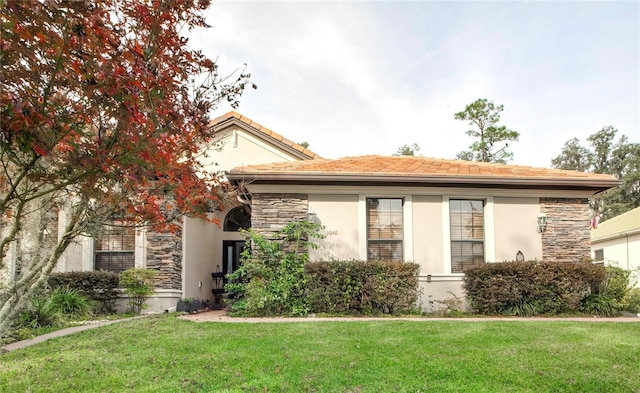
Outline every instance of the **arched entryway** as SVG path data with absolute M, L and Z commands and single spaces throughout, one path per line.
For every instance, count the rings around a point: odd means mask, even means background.
M 224 285 L 228 282 L 227 275 L 234 272 L 239 267 L 241 255 L 245 245 L 245 241 L 236 239 L 238 231 L 250 229 L 251 221 L 250 207 L 247 205 L 241 205 L 230 210 L 225 217 L 223 225 L 224 234 L 222 244 L 223 249 L 222 256 L 222 267 L 221 271 Z

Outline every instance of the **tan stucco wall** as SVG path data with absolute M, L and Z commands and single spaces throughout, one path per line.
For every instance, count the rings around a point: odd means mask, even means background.
M 310 260 L 315 261 L 338 259 L 359 259 L 358 204 L 359 195 L 344 195 L 312 194 L 308 196 L 309 207 L 316 215 L 316 221 L 324 226 L 323 234 L 325 234 L 327 238 L 318 241 L 319 248 L 310 250 Z
M 542 260 L 542 245 L 541 236 L 537 231 L 537 218 L 540 214 L 539 198 L 507 197 L 494 197 L 495 247 L 495 262 L 512 261 L 516 259 L 516 255 L 518 251 L 522 251 L 526 260 Z
M 215 271 L 217 264 L 222 269 L 224 240 L 244 240 L 243 236 L 238 233 L 221 231 L 225 216 L 234 206 L 228 205 L 224 212 L 217 213 L 221 227 L 201 219 L 186 219 L 184 225 L 183 250 L 183 298 L 192 298 L 211 299 L 212 280 L 210 274 Z M 207 170 L 214 171 L 226 170 L 244 165 L 259 164 L 273 162 L 294 161 L 296 158 L 280 149 L 274 147 L 238 127 L 233 126 L 218 133 L 219 150 L 211 149 L 208 156 L 201 159 Z
M 219 151 L 210 148 L 209 157 L 203 157 L 201 161 L 207 170 L 217 171 L 220 170 L 227 170 L 245 165 L 260 164 L 264 163 L 293 161 L 297 159 L 289 154 L 268 144 L 247 132 L 237 127 L 231 127 L 218 133 L 217 137 L 221 147 Z
M 462 277 L 453 277 L 445 279 L 435 279 L 429 282 L 423 277 L 421 277 L 419 283 L 421 294 L 419 306 L 426 311 L 436 311 L 446 309 L 446 306 L 439 302 L 447 300 L 452 300 L 456 298 L 464 300 L 465 296 L 462 286 Z M 463 308 L 466 308 L 466 302 L 463 301 Z
M 412 261 L 421 265 L 421 275 L 436 273 L 442 273 L 444 268 L 443 259 L 442 207 L 442 196 L 413 196 L 413 237 L 414 257 Z
M 211 274 L 215 269 L 216 263 L 221 263 L 221 258 L 216 258 L 217 251 L 221 249 L 220 231 L 219 227 L 203 219 L 186 218 L 183 227 L 183 275 L 182 279 L 183 291 L 183 298 L 192 298 L 209 299 L 213 296 L 211 295 L 212 283 Z
M 80 271 L 84 270 L 82 265 L 83 257 L 83 252 L 86 252 L 89 245 L 88 242 L 83 242 L 81 237 L 79 236 L 76 240 L 69 245 L 59 260 L 54 271 L 57 272 L 76 271 Z
M 225 216 L 234 207 L 230 207 L 217 214 L 220 226 L 202 219 L 186 218 L 184 223 L 183 244 L 183 298 L 212 299 L 213 281 L 210 274 L 218 269 L 222 271 L 223 265 L 223 240 L 245 240 L 239 232 L 226 232 L 222 230 Z

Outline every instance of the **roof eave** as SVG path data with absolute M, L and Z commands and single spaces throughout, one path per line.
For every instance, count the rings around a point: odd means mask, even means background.
M 303 174 L 279 173 L 245 173 L 232 171 L 227 177 L 231 180 L 247 180 L 258 183 L 336 184 L 337 183 L 402 184 L 425 185 L 423 186 L 460 185 L 482 187 L 494 186 L 516 188 L 541 188 L 545 187 L 558 188 L 593 190 L 595 192 L 603 191 L 618 186 L 621 181 L 604 179 L 548 178 L 527 178 L 503 177 L 499 178 L 475 176 L 427 176 L 393 175 L 331 174 L 307 173 Z

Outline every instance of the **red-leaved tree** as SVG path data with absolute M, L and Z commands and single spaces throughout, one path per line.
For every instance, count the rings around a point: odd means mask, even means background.
M 43 285 L 61 255 L 79 234 L 90 233 L 114 215 L 167 230 L 176 230 L 176 219 L 183 214 L 205 215 L 203 207 L 221 204 L 223 191 L 215 173 L 207 173 L 198 162 L 198 156 L 213 138 L 208 116 L 222 99 L 235 106 L 250 77 L 242 72 L 230 77 L 220 76 L 216 63 L 198 51 L 189 48 L 184 34 L 194 27 L 207 27 L 201 13 L 209 6 L 209 0 L 98 0 L 94 1 L 28 0 L 0 0 L 2 9 L 0 41 L 1 88 L 0 159 L 0 269 L 6 265 L 10 248 L 21 269 L 20 274 L 0 288 L 0 336 L 7 332 L 12 321 L 25 306 L 31 295 Z

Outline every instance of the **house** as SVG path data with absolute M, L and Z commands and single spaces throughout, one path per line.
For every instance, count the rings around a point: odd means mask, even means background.
M 150 312 L 172 309 L 181 298 L 211 299 L 215 283 L 210 273 L 229 274 L 238 267 L 244 239 L 238 231 L 249 227 L 268 235 L 294 220 L 312 219 L 323 225 L 326 237 L 310 254 L 311 260 L 348 259 L 376 259 L 415 262 L 421 265 L 420 281 L 423 291 L 423 306 L 430 300 L 462 295 L 463 268 L 485 262 L 512 261 L 518 258 L 570 262 L 586 260 L 590 254 L 588 198 L 594 194 L 618 185 L 613 176 L 551 169 L 416 157 L 363 156 L 330 160 L 322 158 L 310 150 L 235 112 L 230 112 L 212 121 L 217 135 L 214 153 L 202 161 L 208 169 L 228 171 L 227 180 L 242 186 L 242 192 L 221 211 L 207 213 L 219 221 L 220 226 L 202 219 L 184 217 L 180 233 L 158 233 L 148 230 L 137 231 L 127 228 L 111 231 L 100 239 L 81 237 L 67 249 L 57 265 L 56 271 L 91 270 L 101 269 L 119 271 L 134 267 L 146 267 L 158 270 L 156 293 L 148 302 Z M 61 211 L 58 222 L 63 225 L 65 215 Z M 10 276 L 16 267 L 9 265 Z
M 233 168 L 227 177 L 232 181 L 243 181 L 247 192 L 251 194 L 251 220 L 253 229 L 269 235 L 294 219 L 312 218 L 325 227 L 325 238 L 318 249 L 309 251 L 311 260 L 349 259 L 371 260 L 375 259 L 408 261 L 421 264 L 420 283 L 423 290 L 423 307 L 430 300 L 441 300 L 453 296 L 463 296 L 461 285 L 465 268 L 488 262 L 511 261 L 518 259 L 569 262 L 586 261 L 590 255 L 589 216 L 588 197 L 619 184 L 613 176 L 562 170 L 409 156 L 389 157 L 368 156 L 261 164 Z
M 594 262 L 599 262 L 609 265 L 617 266 L 627 270 L 635 270 L 640 269 L 640 207 L 631 210 L 597 225 L 597 228 L 591 229 L 591 249 L 593 253 Z M 640 282 L 636 285 L 640 286 Z
M 80 237 L 66 251 L 60 259 L 55 271 L 82 271 L 103 269 L 118 272 L 134 267 L 146 267 L 158 270 L 156 294 L 147 301 L 149 311 L 161 311 L 174 308 L 181 298 L 211 299 L 214 285 L 211 274 L 215 272 L 228 273 L 237 267 L 240 253 L 244 245 L 244 238 L 237 230 L 250 227 L 250 217 L 247 205 L 237 200 L 225 204 L 225 210 L 209 212 L 209 217 L 218 218 L 219 226 L 206 220 L 184 217 L 182 223 L 182 230 L 178 233 L 159 233 L 127 227 L 111 230 L 99 239 Z M 222 171 L 235 167 L 259 163 L 309 160 L 319 157 L 315 153 L 246 117 L 234 112 L 230 112 L 213 120 L 212 124 L 216 135 L 214 151 L 202 160 L 207 170 Z M 9 263 L 7 275 L 14 275 L 15 267 Z M 58 223 L 63 225 L 65 215 L 61 212 Z

